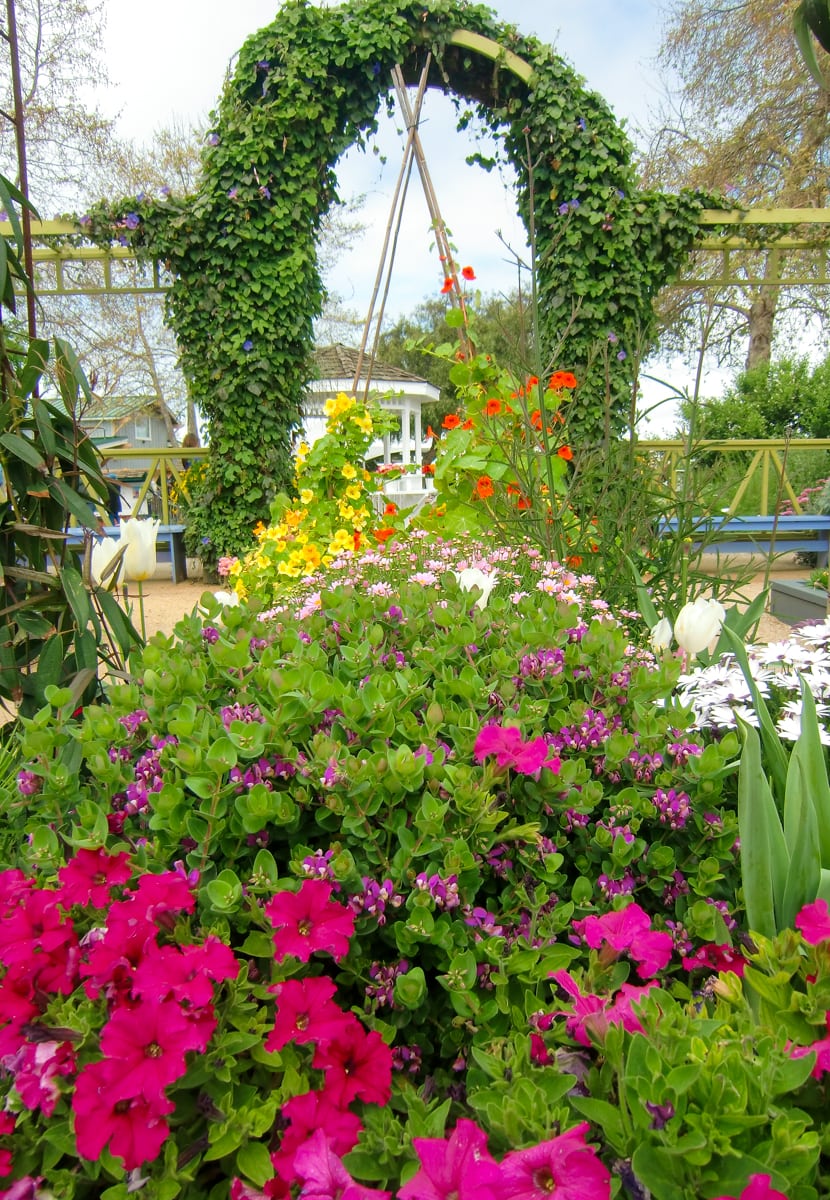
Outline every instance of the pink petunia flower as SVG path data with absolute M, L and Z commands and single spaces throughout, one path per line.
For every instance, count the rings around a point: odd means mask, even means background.
M 290 955 L 306 963 L 315 951 L 328 951 L 337 962 L 345 956 L 349 949 L 349 940 L 354 931 L 355 915 L 343 906 L 331 900 L 332 886 L 324 880 L 305 880 L 297 893 L 283 891 L 274 896 L 265 907 L 265 912 L 275 929 L 274 940 L 276 961 L 281 962 Z
M 767 1174 L 754 1174 L 749 1177 L 748 1185 L 741 1192 L 738 1200 L 789 1200 L 785 1194 L 771 1187 L 771 1176 Z M 722 1196 L 716 1200 L 734 1200 L 734 1198 Z
M 705 968 L 719 972 L 731 972 L 742 977 L 746 966 L 746 960 L 739 952 L 729 945 L 712 943 L 700 946 L 693 955 L 682 957 L 681 961 L 685 970 L 690 971 L 700 968 Z
M 790 1056 L 794 1058 L 801 1058 L 813 1052 L 816 1054 L 816 1060 L 811 1072 L 812 1076 L 818 1079 L 826 1072 L 830 1071 L 830 1036 L 828 1036 L 805 1046 L 789 1045 Z M 830 1035 L 830 1011 L 825 1018 L 826 1029 Z
M 144 956 L 137 966 L 133 977 L 132 988 L 133 995 L 159 1001 L 172 998 L 194 1009 L 204 1008 L 212 1003 L 215 982 L 237 978 L 239 964 L 230 948 L 214 936 L 209 936 L 202 945 L 166 946 L 148 945 Z
M 398 1190 L 399 1200 L 500 1200 L 501 1169 L 488 1152 L 486 1134 L 472 1121 L 461 1118 L 448 1139 L 414 1138 L 413 1143 L 421 1164 L 417 1174 Z
M 289 1099 L 282 1107 L 280 1115 L 290 1123 L 283 1133 L 278 1150 L 272 1153 L 271 1160 L 277 1174 L 288 1184 L 294 1183 L 297 1177 L 294 1167 L 295 1152 L 308 1141 L 319 1128 L 325 1130 L 331 1149 L 340 1156 L 347 1154 L 357 1143 L 363 1124 L 358 1116 L 347 1109 L 337 1107 L 325 1091 L 311 1091 Z
M 552 973 L 552 978 L 574 1001 L 572 1012 L 559 1011 L 566 1016 L 566 1032 L 580 1044 L 589 1048 L 596 1041 L 602 1042 L 610 1025 L 620 1024 L 629 1032 L 643 1032 L 642 1027 L 632 1008 L 647 992 L 658 985 L 654 980 L 642 987 L 624 983 L 613 1000 L 590 993 L 583 994 L 573 977 L 566 971 L 560 970 Z
M 156 1158 L 169 1134 L 169 1126 L 164 1118 L 175 1110 L 175 1105 L 162 1094 L 151 1101 L 142 1096 L 118 1098 L 113 1086 L 118 1067 L 104 1060 L 87 1066 L 78 1076 L 72 1102 L 77 1150 L 82 1157 L 92 1161 L 98 1160 L 105 1145 L 109 1144 L 110 1152 L 122 1159 L 126 1170 L 132 1170 Z
M 57 872 L 61 885 L 57 896 L 66 907 L 90 904 L 97 908 L 103 908 L 110 902 L 112 886 L 128 882 L 132 875 L 129 855 L 125 852 L 110 854 L 103 847 L 96 850 L 80 849 L 68 863 Z
M 531 1148 L 508 1153 L 501 1164 L 502 1184 L 499 1196 L 501 1200 L 609 1200 L 611 1194 L 610 1173 L 597 1156 L 595 1150 L 585 1144 L 585 1134 L 589 1125 L 585 1122 L 565 1133 Z
M 638 964 L 637 971 L 641 978 L 647 979 L 666 966 L 671 957 L 673 942 L 671 934 L 666 932 L 652 931 L 649 917 L 637 903 L 630 903 L 625 908 L 597 916 L 590 916 L 581 921 L 574 922 L 574 927 L 584 938 L 589 948 L 598 949 L 605 942 L 612 951 L 625 952 Z
M 809 944 L 815 945 L 824 940 L 830 938 L 830 913 L 826 899 L 818 899 L 813 902 L 804 906 L 795 919 L 795 925 Z
M 389 1102 L 391 1094 L 392 1052 L 376 1031 L 366 1032 L 358 1020 L 345 1013 L 342 1033 L 335 1040 L 318 1045 L 312 1063 L 312 1067 L 325 1069 L 325 1090 L 332 1102 L 339 1107 L 345 1107 L 356 1098 L 382 1106 Z
M 170 1001 L 146 1002 L 133 1009 L 119 1008 L 112 1015 L 102 1031 L 100 1041 L 101 1052 L 118 1072 L 118 1078 L 112 1082 L 112 1096 L 117 1100 L 142 1095 L 150 1101 L 162 1096 L 165 1088 L 184 1074 L 186 1069 L 185 1056 L 188 1051 L 205 1048 L 204 1039 L 195 1023 L 188 1018 L 177 1003 Z
M 555 756 L 552 749 L 542 736 L 524 743 L 520 732 L 516 727 L 491 724 L 481 727 L 474 746 L 474 754 L 479 763 L 490 755 L 495 755 L 498 767 L 510 767 L 522 774 L 535 774 L 544 767 L 556 773 L 560 770 L 561 760 Z
M 277 997 L 277 1009 L 274 1028 L 266 1039 L 265 1050 L 277 1052 L 293 1041 L 297 1043 L 331 1041 L 340 1036 L 350 1017 L 332 1001 L 336 988 L 334 982 L 326 977 L 284 981 L 269 988 Z
M 356 1182 L 350 1175 L 337 1154 L 333 1151 L 323 1130 L 319 1129 L 295 1154 L 295 1167 L 301 1183 L 300 1196 L 305 1200 L 390 1200 L 391 1193 L 367 1187 Z

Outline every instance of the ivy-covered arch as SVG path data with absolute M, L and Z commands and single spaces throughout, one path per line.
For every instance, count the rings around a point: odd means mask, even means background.
M 477 106 L 485 122 L 502 136 L 505 152 L 518 171 L 520 214 L 528 221 L 532 183 L 538 244 L 542 335 L 551 346 L 570 322 L 566 365 L 581 377 L 579 413 L 586 436 L 600 428 L 606 387 L 606 362 L 610 362 L 612 392 L 625 387 L 630 363 L 624 350 L 650 330 L 652 296 L 675 273 L 694 237 L 701 200 L 694 195 L 664 196 L 637 192 L 629 142 L 606 105 L 551 48 L 496 21 L 488 9 L 459 0 L 349 0 L 338 8 L 318 8 L 304 0 L 287 0 L 274 22 L 246 41 L 219 105 L 205 152 L 198 193 L 184 200 L 131 200 L 99 206 L 91 215 L 91 232 L 100 242 L 118 234 L 146 253 L 166 259 L 176 278 L 167 303 L 191 394 L 209 423 L 211 449 L 205 491 L 192 519 L 192 536 L 209 539 L 215 554 L 242 549 L 273 493 L 290 485 L 290 447 L 309 370 L 313 323 L 323 299 L 315 248 L 322 218 L 337 194 L 336 163 L 345 150 L 371 133 L 395 63 L 415 81 L 430 50 L 434 58 L 429 83 Z M 483 37 L 502 48 L 496 61 L 472 49 Z M 596 354 L 612 334 L 616 340 L 612 354 Z

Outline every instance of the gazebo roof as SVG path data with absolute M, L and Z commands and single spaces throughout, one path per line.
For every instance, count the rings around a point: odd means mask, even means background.
M 317 369 L 317 378 L 311 384 L 348 380 L 350 385 L 354 377 L 359 355 L 358 350 L 339 343 L 333 345 L 315 348 L 314 358 Z M 383 385 L 391 383 L 404 383 L 427 384 L 426 380 L 397 366 L 392 366 L 375 361 L 372 364 L 370 354 L 365 354 L 361 367 L 360 377 L 365 380 L 368 369 L 371 363 L 371 382 L 376 385 L 376 390 L 384 390 Z

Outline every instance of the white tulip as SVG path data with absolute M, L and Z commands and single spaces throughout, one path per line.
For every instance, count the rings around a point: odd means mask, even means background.
M 650 644 L 655 653 L 660 653 L 670 648 L 673 635 L 673 630 L 669 618 L 663 617 L 653 626 L 650 632 Z
M 214 598 L 222 605 L 232 607 L 237 606 L 241 603 L 238 593 L 229 591 L 220 590 L 213 593 Z
M 114 538 L 106 537 L 93 542 L 91 557 L 91 574 L 93 582 L 97 587 L 101 582 L 102 576 L 106 569 L 120 550 L 120 541 Z M 120 585 L 124 572 L 123 558 L 115 572 L 116 577 L 115 584 Z M 108 575 L 104 583 L 106 587 L 112 582 L 112 575 Z
M 156 545 L 157 533 L 160 522 L 156 519 L 141 520 L 130 518 L 121 522 L 120 531 L 121 540 L 127 544 L 124 560 L 124 569 L 127 580 L 142 581 L 153 577 L 156 567 Z
M 707 647 L 719 634 L 726 616 L 725 610 L 719 602 L 710 598 L 699 597 L 694 601 L 686 604 L 679 612 L 675 624 L 674 634 L 679 646 L 690 655 L 697 655 Z
M 461 588 L 467 592 L 477 587 L 483 594 L 476 600 L 476 606 L 483 609 L 486 605 L 496 582 L 497 572 L 488 574 L 477 568 L 467 568 L 454 574 Z

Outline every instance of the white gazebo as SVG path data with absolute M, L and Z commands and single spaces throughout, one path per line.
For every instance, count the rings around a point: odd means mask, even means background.
M 364 359 L 357 388 L 353 385 L 359 357 L 358 350 L 339 344 L 316 348 L 315 356 L 318 378 L 309 382 L 302 407 L 304 428 L 307 440 L 312 444 L 324 434 L 326 425 L 324 402 L 341 392 L 363 397 L 369 375 L 369 396 L 384 409 L 392 412 L 398 417 L 398 430 L 378 439 L 369 448 L 366 461 L 381 466 L 422 466 L 424 447 L 421 410 L 423 404 L 438 402 L 440 390 L 425 380 L 398 367 Z M 431 490 L 431 481 L 419 470 L 387 483 L 385 490 L 402 508 L 422 500 L 424 491 Z

